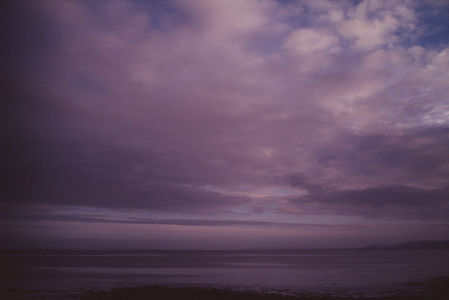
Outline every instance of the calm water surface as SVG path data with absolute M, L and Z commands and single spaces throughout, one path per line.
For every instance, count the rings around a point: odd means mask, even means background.
M 298 291 L 325 292 L 337 291 L 356 295 L 381 295 L 399 289 L 408 288 L 406 282 L 424 280 L 436 277 L 449 276 L 449 249 L 422 250 L 418 249 L 365 249 L 361 250 L 310 250 L 288 251 L 52 251 L 3 253 L 1 257 L 3 274 L 2 279 L 2 289 L 32 291 L 29 295 L 47 293 L 55 297 L 79 293 L 86 289 L 107 289 L 115 287 L 149 285 L 153 284 L 175 286 L 209 286 L 236 289 L 245 289 L 291 293 Z

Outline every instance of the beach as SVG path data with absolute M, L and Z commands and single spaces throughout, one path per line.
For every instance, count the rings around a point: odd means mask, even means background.
M 449 278 L 436 278 L 429 281 L 409 283 L 410 287 L 408 291 L 381 296 L 373 297 L 340 295 L 337 293 L 329 294 L 325 293 L 297 292 L 294 294 L 285 294 L 273 292 L 238 291 L 226 289 L 214 288 L 182 287 L 152 286 L 146 286 L 127 288 L 117 288 L 105 291 L 86 291 L 79 294 L 69 294 L 63 295 L 59 294 L 43 294 L 39 295 L 37 290 L 33 292 L 27 291 L 13 290 L 6 292 L 1 295 L 0 299 L 41 299 L 104 300 L 122 300 L 129 299 L 140 300 L 157 299 L 161 300 L 182 299 L 213 300 L 278 300 L 383 300 L 445 300 L 449 298 Z
M 198 288 L 173 288 L 157 286 L 150 286 L 144 287 L 115 289 L 111 291 L 87 293 L 79 298 L 83 300 L 104 300 L 108 299 L 115 300 L 134 299 L 138 300 L 151 299 L 169 300 L 170 299 L 189 299 L 206 300 L 210 299 L 225 300 L 231 299 L 250 300 L 304 300 L 308 299 L 313 300 L 360 300 L 364 299 L 387 300 L 431 300 L 445 300 L 449 298 L 449 278 L 441 278 L 415 284 L 421 285 L 421 289 L 388 296 L 378 297 L 370 297 L 344 296 L 333 294 L 324 294 L 300 293 L 296 295 L 285 295 L 273 293 L 256 293 L 248 291 L 239 292 L 228 290 L 209 288 L 210 289 Z

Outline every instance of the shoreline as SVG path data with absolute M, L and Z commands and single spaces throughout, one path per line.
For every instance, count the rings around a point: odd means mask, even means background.
M 81 300 L 104 300 L 108 299 L 115 300 L 129 299 L 133 300 L 154 299 L 162 300 L 183 299 L 210 300 L 208 299 L 227 300 L 235 299 L 240 300 L 341 300 L 425 300 L 444 300 L 449 299 L 449 277 L 436 278 L 425 281 L 407 283 L 410 287 L 410 291 L 392 292 L 391 294 L 382 296 L 360 296 L 344 294 L 344 292 L 322 293 L 318 293 L 307 291 L 299 291 L 294 294 L 283 294 L 276 292 L 259 292 L 251 290 L 238 291 L 224 288 L 202 287 L 174 287 L 155 285 L 135 287 L 114 288 L 107 291 L 88 291 L 79 298 Z
M 299 290 L 264 290 L 260 291 L 248 289 L 249 290 L 236 290 L 231 288 L 217 287 L 179 286 L 150 285 L 146 286 L 122 287 L 101 290 L 99 289 L 83 289 L 71 292 L 66 291 L 48 290 L 6 289 L 0 292 L 0 299 L 19 300 L 39 299 L 52 300 L 136 300 L 144 300 L 154 299 L 161 300 L 184 299 L 188 300 L 192 299 L 199 300 L 276 300 L 445 300 L 449 299 L 449 277 L 440 277 L 422 281 L 411 281 L 406 283 L 408 289 L 392 290 L 382 295 L 370 295 L 366 293 L 348 293 L 348 290 L 341 288 L 328 289 L 324 286 L 321 291 Z

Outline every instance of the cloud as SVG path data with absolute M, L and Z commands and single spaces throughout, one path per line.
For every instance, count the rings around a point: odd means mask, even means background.
M 390 47 L 395 43 L 399 40 L 398 33 L 400 30 L 402 35 L 406 31 L 413 30 L 416 22 L 415 13 L 412 7 L 404 2 L 396 1 L 385 2 L 373 1 L 362 1 L 355 7 L 348 10 L 346 19 L 337 21 L 338 30 L 341 35 L 354 43 L 354 47 L 359 50 L 371 50 L 378 49 L 382 47 Z
M 299 207 L 304 214 L 338 214 L 363 216 L 368 218 L 385 219 L 427 220 L 429 221 L 440 220 L 444 221 L 449 211 L 448 200 L 449 192 L 449 188 L 435 189 L 425 189 L 407 186 L 395 185 L 386 185 L 362 189 L 342 190 L 329 190 L 325 192 L 312 194 L 302 198 L 290 200 L 290 204 Z
M 407 184 L 422 187 L 440 188 L 448 185 L 448 166 L 449 162 L 446 154 L 449 150 L 448 136 L 448 127 L 424 128 L 404 130 L 396 133 L 380 133 L 374 134 L 341 136 L 337 138 L 343 143 L 333 146 L 325 147 L 316 154 L 323 167 L 338 170 L 337 176 L 345 174 L 346 178 L 339 181 L 340 185 L 349 184 L 363 186 L 393 184 Z
M 446 208 L 449 144 L 447 139 L 449 122 L 447 105 L 449 57 L 448 40 L 440 37 L 437 43 L 420 44 L 418 39 L 411 39 L 414 32 L 429 32 L 428 23 L 416 3 L 404 1 L 362 1 L 356 2 L 314 1 L 287 3 L 272 1 L 173 1 L 161 5 L 118 1 L 91 3 L 87 1 L 26 1 L 10 6 L 16 18 L 9 18 L 8 49 L 5 54 L 11 61 L 6 71 L 10 82 L 2 120 L 2 177 L 6 178 L 2 201 L 8 207 L 28 205 L 69 206 L 149 210 L 159 212 L 203 215 L 249 211 L 262 214 L 283 211 L 326 215 L 330 213 L 375 218 L 391 217 L 428 220 L 441 217 Z
M 21 220 L 29 222 L 49 221 L 56 222 L 104 223 L 119 224 L 173 225 L 177 226 L 222 227 L 236 226 L 237 227 L 243 226 L 248 227 L 265 227 L 290 228 L 298 228 L 305 229 L 309 228 L 322 229 L 335 227 L 346 228 L 352 228 L 360 226 L 352 224 L 329 224 L 307 223 L 277 222 L 245 220 L 221 219 L 177 219 L 122 217 L 118 217 L 115 211 L 116 217 L 108 217 L 99 215 L 94 216 L 75 214 L 52 214 L 46 213 L 42 214 L 30 213 L 26 214 L 20 213 L 5 213 L 0 216 L 4 220 Z

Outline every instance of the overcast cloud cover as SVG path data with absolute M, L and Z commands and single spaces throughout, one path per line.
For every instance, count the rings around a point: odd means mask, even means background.
M 12 1 L 2 4 L 4 39 L 2 80 L 5 84 L 1 115 L 1 234 L 10 247 L 47 247 L 224 248 L 343 247 L 421 239 L 449 239 L 449 3 L 445 1 L 280 1 L 271 0 L 107 1 Z

